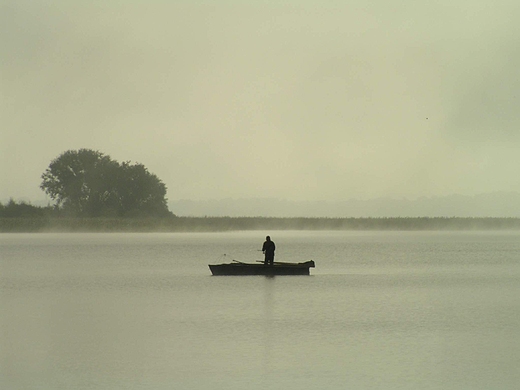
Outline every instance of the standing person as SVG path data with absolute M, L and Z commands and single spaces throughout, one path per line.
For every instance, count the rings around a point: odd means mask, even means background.
M 265 255 L 264 264 L 267 265 L 274 265 L 274 260 L 275 244 L 272 240 L 271 242 L 270 236 L 266 236 L 266 240 L 263 244 L 262 250 Z

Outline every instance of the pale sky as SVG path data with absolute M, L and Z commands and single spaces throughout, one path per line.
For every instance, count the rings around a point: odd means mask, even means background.
M 141 162 L 168 186 L 168 199 L 276 198 L 292 200 L 337 200 L 477 194 L 496 191 L 520 191 L 520 1 L 458 0 L 424 2 L 415 0 L 287 1 L 196 1 L 70 1 L 0 0 L 0 69 L 1 73 L 0 142 L 0 201 L 12 198 L 34 201 L 46 198 L 40 189 L 41 175 L 52 160 L 68 149 L 95 148 L 119 161 Z

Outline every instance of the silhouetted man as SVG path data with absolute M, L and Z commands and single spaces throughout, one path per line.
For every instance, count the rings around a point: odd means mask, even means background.
M 263 244 L 262 250 L 265 255 L 264 265 L 273 265 L 274 263 L 275 242 L 271 241 L 270 236 L 266 236 L 266 240 Z

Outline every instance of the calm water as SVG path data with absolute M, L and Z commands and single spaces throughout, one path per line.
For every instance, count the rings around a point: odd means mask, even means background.
M 55 389 L 284 389 L 443 389 L 518 389 L 520 385 L 520 232 L 442 232 L 245 232 L 212 234 L 0 234 L 0 389 Z M 274 277 L 212 277 L 206 264 L 233 260 L 252 261 L 261 259 L 260 248 L 266 233 L 270 233 L 277 246 L 277 261 L 316 260 L 317 266 L 312 276 Z

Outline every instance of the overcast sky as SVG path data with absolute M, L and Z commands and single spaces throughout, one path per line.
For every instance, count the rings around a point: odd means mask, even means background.
M 69 1 L 0 0 L 1 131 L 0 146 L 0 199 L 44 200 L 39 178 L 52 160 L 66 150 L 86 148 L 96 149 L 119 161 L 141 162 L 168 186 L 168 199 L 275 198 L 294 200 L 333 200 L 431 196 L 455 194 L 469 195 L 497 191 L 520 191 L 520 2 L 514 0 L 395 1 L 391 0 L 183 1 Z

